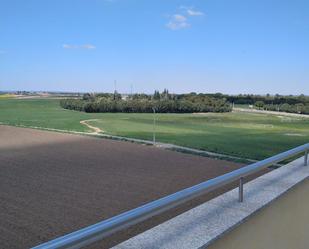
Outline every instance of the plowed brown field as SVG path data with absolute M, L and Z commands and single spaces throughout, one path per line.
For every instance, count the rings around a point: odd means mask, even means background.
M 0 126 L 0 248 L 28 248 L 92 224 L 143 204 L 235 169 L 241 166 L 235 163 L 178 153 L 144 145 L 76 135 L 5 126 Z M 163 215 L 153 218 L 126 231 L 117 234 L 101 242 L 98 248 L 106 248 L 181 212 L 219 193 L 218 191 L 195 201 L 191 202 Z

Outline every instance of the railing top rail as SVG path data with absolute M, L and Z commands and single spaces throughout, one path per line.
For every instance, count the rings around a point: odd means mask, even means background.
M 80 248 L 102 239 L 115 232 L 126 228 L 139 222 L 170 209 L 180 204 L 206 193 L 232 182 L 242 177 L 247 176 L 276 163 L 292 157 L 304 152 L 309 152 L 309 143 L 308 143 L 260 161 L 241 168 L 193 186 L 180 191 L 131 210 L 77 231 L 71 233 L 34 247 L 33 249 L 39 249 Z

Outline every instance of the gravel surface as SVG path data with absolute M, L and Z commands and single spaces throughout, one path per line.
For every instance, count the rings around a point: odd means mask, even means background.
M 238 168 L 240 164 L 164 150 L 152 146 L 140 145 L 132 143 L 45 131 L 5 126 L 0 125 L 0 240 L 1 248 L 28 248 L 100 221 L 120 213 L 177 191 Z M 127 238 L 182 212 L 187 209 L 220 193 L 225 189 L 205 196 L 159 216 L 155 217 L 132 228 L 115 235 L 89 248 L 107 248 L 118 243 Z

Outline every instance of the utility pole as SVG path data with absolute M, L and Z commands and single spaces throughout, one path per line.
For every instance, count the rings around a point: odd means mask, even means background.
M 156 145 L 156 120 L 155 116 L 156 112 L 155 107 L 151 108 L 153 109 L 153 144 Z
M 117 86 L 117 82 L 118 81 L 114 80 L 114 100 L 116 100 L 116 96 Z

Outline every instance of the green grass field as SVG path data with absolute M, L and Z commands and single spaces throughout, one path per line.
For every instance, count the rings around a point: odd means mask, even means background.
M 0 99 L 4 99 L 13 98 L 16 96 L 13 94 L 0 94 Z
M 256 159 L 262 159 L 288 149 L 309 142 L 309 119 L 271 115 L 246 113 L 231 113 L 217 114 L 212 113 L 208 114 L 156 114 L 157 122 L 157 141 L 164 142 L 231 155 L 247 158 Z M 95 121 L 89 121 L 88 124 L 98 127 L 108 134 L 151 140 L 153 128 L 153 114 L 147 114 L 101 113 L 95 114 L 91 114 L 61 109 L 58 99 L 0 99 L 0 122 L 5 124 L 30 126 L 77 131 L 89 131 L 89 128 L 79 122 L 83 120 L 98 119 Z

